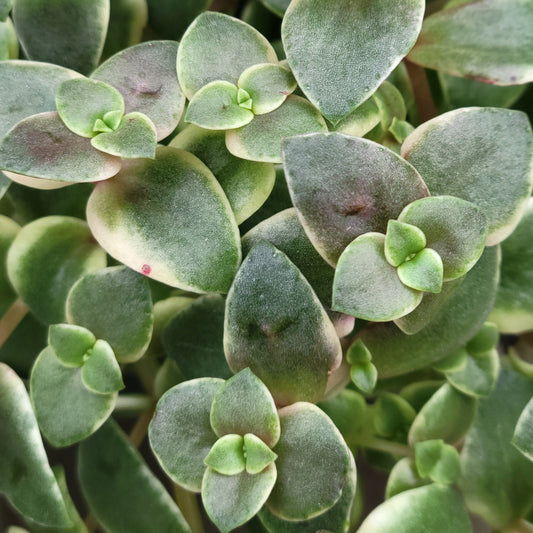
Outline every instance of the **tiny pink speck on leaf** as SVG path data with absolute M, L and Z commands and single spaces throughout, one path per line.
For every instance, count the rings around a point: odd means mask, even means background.
M 151 267 L 149 265 L 145 264 L 144 264 L 141 269 L 142 273 L 146 275 L 150 274 L 151 270 Z

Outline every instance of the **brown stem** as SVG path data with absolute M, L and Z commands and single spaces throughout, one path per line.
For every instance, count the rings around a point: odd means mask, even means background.
M 530 523 L 523 519 L 516 522 L 507 528 L 503 530 L 503 533 L 533 533 L 533 524 Z
M 174 484 L 174 490 L 175 500 L 183 515 L 191 528 L 193 533 L 204 533 L 204 529 L 196 494 L 190 492 Z
M 154 406 L 151 406 L 143 412 L 138 419 L 135 424 L 128 437 L 131 444 L 137 449 L 143 441 L 147 433 L 149 424 L 154 412 Z
M 425 71 L 423 68 L 407 60 L 406 59 L 405 63 L 413 88 L 416 105 L 421 122 L 425 122 L 438 115 L 438 112 L 434 103 Z
M 29 310 L 25 303 L 21 300 L 17 299 L 0 320 L 0 348 L 15 329 L 18 326 Z

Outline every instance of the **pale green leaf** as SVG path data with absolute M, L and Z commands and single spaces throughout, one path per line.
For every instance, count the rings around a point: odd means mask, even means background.
M 439 254 L 434 250 L 430 248 L 424 248 L 411 259 L 398 266 L 397 270 L 398 276 L 404 285 L 413 289 L 433 293 L 440 293 L 442 289 L 443 279 L 443 263 Z
M 19 56 L 19 48 L 15 29 L 11 19 L 7 18 L 4 22 L 0 20 L 0 61 L 9 60 L 16 60 Z
M 253 434 L 249 433 L 244 435 L 244 448 L 246 455 L 246 471 L 252 475 L 260 473 L 262 471 L 278 457 L 260 438 Z
M 78 367 L 83 365 L 84 361 L 84 355 L 95 346 L 96 338 L 88 329 L 79 326 L 64 324 L 56 324 L 49 327 L 48 336 L 48 343 L 53 350 L 57 358 L 66 366 Z
M 244 440 L 242 435 L 228 434 L 218 439 L 210 450 L 204 460 L 205 465 L 216 472 L 225 476 L 233 476 L 239 474 L 245 470 L 246 462 L 244 454 Z
M 342 119 L 335 125 L 334 130 L 346 134 L 361 137 L 370 132 L 380 121 L 380 115 L 379 110 L 373 98 L 368 99 L 357 107 L 357 108 Z
M 395 464 L 390 473 L 387 482 L 385 494 L 385 499 L 387 500 L 398 494 L 430 483 L 429 479 L 422 479 L 417 470 L 414 459 L 406 457 L 401 459 Z
M 458 452 L 453 446 L 446 444 L 441 440 L 436 439 L 415 443 L 415 464 L 420 475 L 425 478 L 429 478 L 439 484 L 450 484 L 456 482 L 460 475 L 460 461 Z
M 521 413 L 515 428 L 512 440 L 512 444 L 519 450 L 529 459 L 533 462 L 533 400 L 530 400 Z
M 8 278 L 6 261 L 9 248 L 20 230 L 20 226 L 15 222 L 6 216 L 0 215 L 0 318 L 16 300 L 17 296 Z
M 84 363 L 81 370 L 81 378 L 86 387 L 95 392 L 102 394 L 110 394 L 118 391 L 124 388 L 121 371 L 112 349 L 106 341 L 101 340 L 97 340 L 92 349 L 84 356 Z
M 420 229 L 415 226 L 394 220 L 388 220 L 384 251 L 386 259 L 392 266 L 397 267 L 406 261 L 408 257 L 419 252 L 425 247 L 427 242 L 424 233 Z

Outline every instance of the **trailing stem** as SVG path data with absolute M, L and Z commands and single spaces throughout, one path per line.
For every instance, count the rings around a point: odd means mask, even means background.
M 29 310 L 25 303 L 21 300 L 17 299 L 0 320 L 0 348 L 15 329 L 18 326 Z

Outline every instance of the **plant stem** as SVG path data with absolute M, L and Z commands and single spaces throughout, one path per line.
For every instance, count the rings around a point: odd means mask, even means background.
M 5 314 L 0 320 L 0 348 L 22 320 L 29 310 L 25 303 L 18 298 L 11 306 Z
M 115 414 L 127 416 L 138 416 L 152 405 L 153 401 L 149 395 L 141 394 L 120 394 L 117 399 L 117 401 L 114 410 Z
M 421 67 L 407 60 L 406 59 L 405 64 L 413 87 L 414 95 L 419 117 L 422 123 L 434 118 L 438 113 L 435 106 L 424 68 Z
M 400 455 L 406 457 L 414 457 L 414 450 L 407 445 L 401 443 L 393 442 L 375 437 L 366 437 L 362 438 L 349 440 L 350 447 L 363 447 L 381 451 L 396 455 Z
M 149 408 L 142 412 L 142 413 L 135 424 L 128 437 L 131 444 L 137 449 L 143 441 L 147 433 L 149 424 L 154 412 L 154 407 L 152 403 Z
M 504 529 L 502 533 L 533 533 L 533 525 L 525 520 L 521 519 L 516 522 L 509 527 Z
M 182 512 L 193 533 L 204 533 L 204 529 L 196 494 L 189 492 L 175 484 L 174 487 L 175 501 Z
M 146 391 L 152 396 L 155 394 L 154 385 L 155 380 L 159 367 L 155 361 L 151 356 L 150 353 L 146 353 L 143 357 L 132 365 L 133 368 Z
M 99 525 L 96 519 L 92 513 L 89 513 L 86 518 L 84 522 L 87 530 L 87 533 L 93 533 Z

